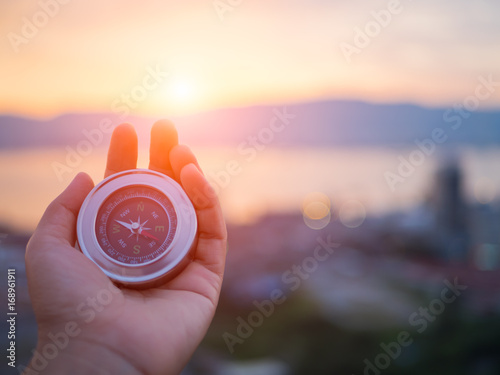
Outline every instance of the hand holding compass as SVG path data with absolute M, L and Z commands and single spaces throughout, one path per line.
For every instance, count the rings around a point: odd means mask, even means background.
M 201 173 L 194 156 L 186 146 L 178 145 L 175 128 L 165 120 L 155 124 L 152 130 L 149 170 L 174 178 L 193 204 L 198 224 L 198 241 L 192 253 L 192 259 L 174 279 L 145 290 L 128 289 L 114 285 L 100 267 L 75 248 L 77 215 L 84 200 L 94 185 L 86 174 L 79 174 L 66 190 L 48 207 L 27 247 L 26 264 L 29 290 L 39 326 L 39 339 L 36 352 L 43 356 L 44 350 L 53 343 L 47 333 L 68 335 L 68 344 L 54 359 L 45 358 L 43 369 L 35 369 L 39 374 L 60 373 L 84 374 L 106 371 L 110 373 L 145 373 L 154 374 L 179 373 L 204 336 L 214 314 L 222 281 L 226 248 L 226 230 L 218 201 L 211 187 Z M 162 259 L 169 255 L 169 233 L 174 233 L 174 213 L 165 200 L 157 200 L 146 187 L 141 193 L 144 205 L 144 214 L 136 203 L 136 212 L 129 217 L 112 217 L 123 213 L 119 207 L 111 208 L 114 200 L 122 199 L 114 194 L 109 196 L 111 206 L 102 205 L 102 217 L 109 215 L 109 241 L 116 245 L 122 240 L 127 244 L 127 251 L 118 256 L 129 256 L 131 261 L 137 261 L 138 269 L 149 262 L 147 258 Z M 121 125 L 115 129 L 109 149 L 106 178 L 136 168 L 137 156 L 137 138 L 131 125 Z M 169 216 L 172 227 L 155 230 L 160 225 L 145 216 L 146 211 L 154 218 L 153 212 L 161 217 Z M 118 260 L 107 254 L 111 263 L 126 267 L 126 259 Z M 163 243 L 146 251 L 143 243 L 149 244 L 153 241 Z M 140 254 L 134 254 L 134 245 L 141 245 Z M 119 226 L 121 233 L 113 233 L 113 223 Z M 114 219 L 130 225 L 131 230 Z M 132 230 L 140 233 L 129 238 Z M 163 213 L 156 212 L 156 208 L 163 208 Z M 176 211 L 177 218 L 183 215 Z M 117 195 L 131 192 L 121 191 Z

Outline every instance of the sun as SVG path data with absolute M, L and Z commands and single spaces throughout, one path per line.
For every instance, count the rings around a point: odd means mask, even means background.
M 159 111 L 163 113 L 167 111 L 172 114 L 181 115 L 198 112 L 203 105 L 205 96 L 200 81 L 190 75 L 185 75 L 177 74 L 169 77 L 164 83 L 159 90 L 154 93 L 151 102 L 148 104 L 152 111 Z
M 167 99 L 171 102 L 178 104 L 192 104 L 196 101 L 197 92 L 196 87 L 193 81 L 185 77 L 175 77 L 166 85 L 166 93 Z
M 192 84 L 186 81 L 178 80 L 180 81 L 174 82 L 174 83 L 172 87 L 172 93 L 173 97 L 181 101 L 186 101 L 193 97 L 193 89 Z

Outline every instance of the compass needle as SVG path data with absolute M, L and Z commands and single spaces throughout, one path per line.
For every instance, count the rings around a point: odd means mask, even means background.
M 144 230 L 140 233 L 142 234 L 146 237 L 153 239 L 157 241 L 161 241 L 158 238 L 152 235 L 148 232 Z
M 132 224 L 130 224 L 117 220 L 114 221 L 121 225 L 130 230 L 132 230 Z

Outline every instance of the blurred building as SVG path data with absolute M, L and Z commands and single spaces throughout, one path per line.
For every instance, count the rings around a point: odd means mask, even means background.
M 435 215 L 434 237 L 436 240 L 442 256 L 449 261 L 466 261 L 468 256 L 468 251 L 470 244 L 470 239 L 467 219 L 469 216 L 463 193 L 462 174 L 458 160 L 455 157 L 447 159 L 438 170 L 435 177 L 435 183 L 431 197 L 432 209 Z

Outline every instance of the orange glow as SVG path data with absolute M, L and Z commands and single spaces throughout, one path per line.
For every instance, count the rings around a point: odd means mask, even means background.
M 342 42 L 352 42 L 354 27 L 363 25 L 373 8 L 372 4 L 354 5 L 324 2 L 315 4 L 295 2 L 254 3 L 239 7 L 221 20 L 210 3 L 165 1 L 142 4 L 125 4 L 116 0 L 103 4 L 92 0 L 82 3 L 70 2 L 59 7 L 42 27 L 26 26 L 41 9 L 38 3 L 27 5 L 16 2 L 4 4 L 0 17 L 0 33 L 6 37 L 0 45 L 0 112 L 33 116 L 48 117 L 69 112 L 110 112 L 113 101 L 140 84 L 148 67 L 160 66 L 171 75 L 172 82 L 162 82 L 162 87 L 152 91 L 131 111 L 137 114 L 161 116 L 167 113 L 193 113 L 216 108 L 333 99 L 356 99 L 375 102 L 411 102 L 430 106 L 449 105 L 462 100 L 474 90 L 478 75 L 496 72 L 500 59 L 497 47 L 500 33 L 491 32 L 488 27 L 496 27 L 495 10 L 477 6 L 475 14 L 483 16 L 474 27 L 476 35 L 483 34 L 482 43 L 452 43 L 468 39 L 459 17 L 447 17 L 445 12 L 428 11 L 436 4 L 411 4 L 412 10 L 403 12 L 348 64 L 339 47 Z M 499 89 L 481 106 L 486 107 L 498 106 L 500 93 Z M 11 42 L 14 34 L 24 38 L 24 42 Z M 444 50 L 436 40 L 448 40 Z M 426 19 L 426 30 L 422 29 L 420 19 Z M 33 35 L 25 39 L 23 31 L 31 31 Z M 92 19 L 92 28 L 88 27 L 88 19 Z M 455 12 L 466 12 L 457 6 Z

